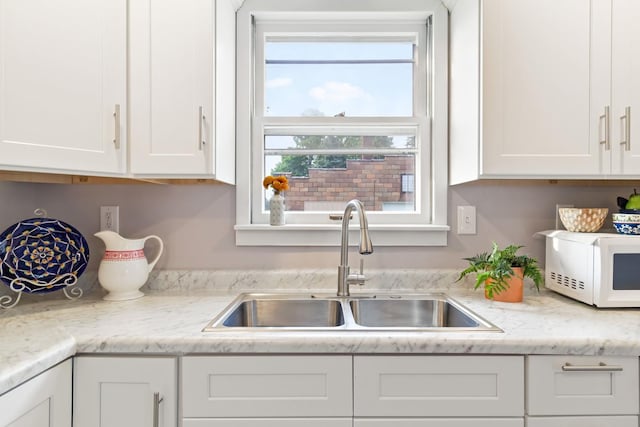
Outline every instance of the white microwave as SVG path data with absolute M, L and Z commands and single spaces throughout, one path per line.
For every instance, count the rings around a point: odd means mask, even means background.
M 640 236 L 605 233 L 582 233 L 554 230 L 539 233 L 546 237 L 545 287 L 582 302 L 599 307 L 640 307 Z

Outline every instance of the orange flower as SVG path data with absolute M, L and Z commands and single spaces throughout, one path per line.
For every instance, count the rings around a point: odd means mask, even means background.
M 290 189 L 287 177 L 283 175 L 275 177 L 270 175 L 265 177 L 263 181 L 263 187 L 266 189 L 272 187 L 275 192 L 278 193 L 282 191 L 286 191 Z
M 273 176 L 269 175 L 265 177 L 263 181 L 263 187 L 266 189 L 271 185 L 275 178 Z

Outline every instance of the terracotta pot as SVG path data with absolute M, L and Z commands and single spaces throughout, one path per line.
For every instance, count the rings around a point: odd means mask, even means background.
M 506 280 L 508 285 L 508 288 L 499 293 L 494 292 L 492 300 L 496 301 L 507 302 L 522 302 L 523 298 L 523 285 L 524 281 L 522 268 L 518 267 L 513 267 L 514 275 Z M 490 299 L 487 294 L 487 292 L 485 289 L 485 298 Z

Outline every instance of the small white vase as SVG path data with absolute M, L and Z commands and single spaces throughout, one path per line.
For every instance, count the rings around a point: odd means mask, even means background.
M 285 200 L 283 195 L 279 193 L 275 193 L 270 200 L 269 206 L 270 208 L 270 225 L 275 226 L 285 225 Z

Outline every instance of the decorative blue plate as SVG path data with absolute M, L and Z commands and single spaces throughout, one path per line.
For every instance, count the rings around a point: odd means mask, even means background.
M 0 279 L 15 292 L 44 293 L 59 290 L 76 283 L 88 264 L 89 256 L 89 247 L 83 235 L 71 225 L 57 219 L 38 217 L 21 221 L 7 228 L 0 236 Z

